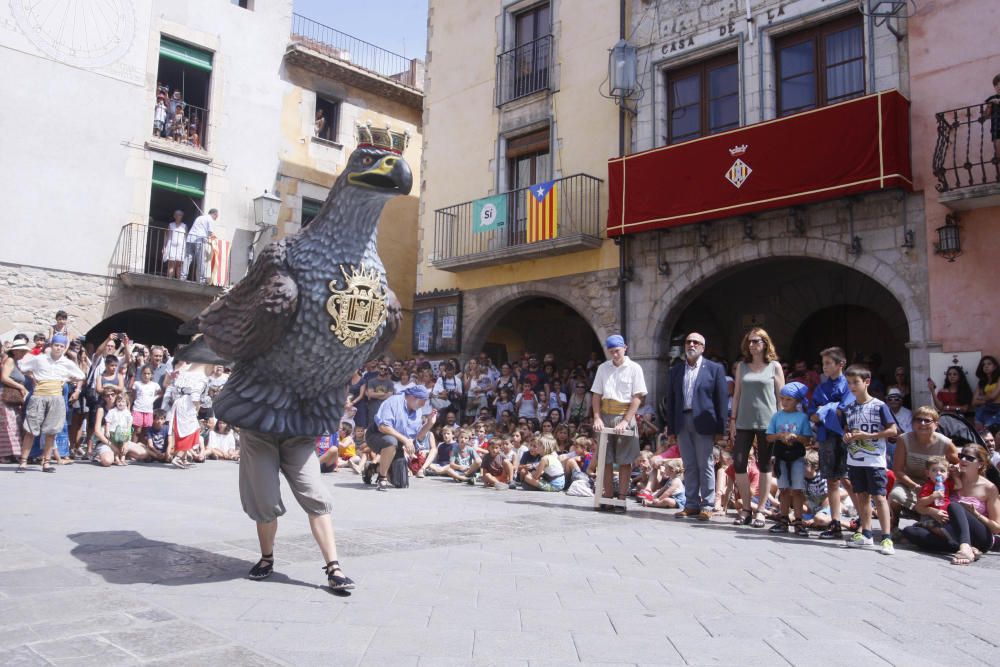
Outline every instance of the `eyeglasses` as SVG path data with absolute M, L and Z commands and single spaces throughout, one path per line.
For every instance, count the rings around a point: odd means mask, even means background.
M 925 418 L 914 418 L 914 423 L 921 425 L 927 425 L 935 423 L 935 419 Z
M 959 455 L 960 460 L 971 462 L 978 462 L 978 457 L 974 455 L 964 454 Z
M 897 396 L 890 396 L 885 400 L 890 401 L 901 401 L 902 399 L 901 397 Z
M 759 338 L 755 338 L 751 339 L 748 339 L 748 344 L 763 344 L 763 340 Z
M 685 340 L 685 345 L 692 346 L 697 346 L 699 347 L 704 346 L 704 343 L 700 341 L 694 340 Z

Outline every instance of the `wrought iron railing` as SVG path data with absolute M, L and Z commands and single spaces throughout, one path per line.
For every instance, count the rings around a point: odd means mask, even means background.
M 541 90 L 548 89 L 551 81 L 552 46 L 552 35 L 546 35 L 535 40 L 500 54 L 497 59 L 496 86 L 496 105 L 498 106 Z
M 153 136 L 162 138 L 199 149 L 205 149 L 207 145 L 208 110 L 194 105 L 184 103 L 175 107 L 171 114 L 169 102 L 162 110 L 158 106 L 154 113 Z
M 979 104 L 937 113 L 938 136 L 933 158 L 933 172 L 938 181 L 937 191 L 944 192 L 966 187 L 1000 183 L 1000 142 L 992 137 L 1000 135 L 1000 102 Z
M 523 248 L 547 241 L 563 241 L 586 238 L 600 240 L 600 179 L 583 173 L 554 180 L 556 222 L 554 235 L 529 243 L 528 234 L 529 214 L 527 200 L 529 188 L 523 188 L 505 193 L 507 218 L 505 225 L 492 231 L 477 230 L 473 218 L 479 199 L 435 210 L 435 262 L 461 258 L 502 254 L 506 249 Z
M 205 239 L 200 242 L 182 232 L 173 232 L 163 228 L 133 223 L 122 226 L 109 269 L 111 277 L 125 273 L 149 275 L 219 286 L 230 285 L 230 242 L 219 239 Z
M 421 90 L 423 86 L 422 78 L 418 74 L 417 60 L 408 58 L 347 34 L 298 14 L 293 14 L 292 33 L 292 41 L 336 59 L 344 61 L 414 89 Z

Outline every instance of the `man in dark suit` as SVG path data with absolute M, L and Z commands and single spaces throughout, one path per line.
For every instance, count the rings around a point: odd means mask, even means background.
M 684 344 L 685 363 L 675 365 L 669 370 L 666 405 L 671 444 L 676 441 L 679 446 L 684 467 L 685 509 L 675 515 L 676 519 L 695 516 L 702 521 L 709 521 L 715 505 L 715 473 L 713 449 L 716 436 L 722 436 L 727 416 L 727 398 L 726 373 L 723 365 L 704 358 L 705 338 L 700 334 L 693 332 L 686 336 Z

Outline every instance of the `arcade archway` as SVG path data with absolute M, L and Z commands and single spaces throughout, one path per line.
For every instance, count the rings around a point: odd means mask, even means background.
M 573 308 L 553 298 L 535 297 L 514 303 L 501 310 L 496 321 L 486 334 L 483 349 L 497 362 L 519 359 L 524 351 L 542 354 L 551 352 L 556 355 L 558 365 L 563 366 L 570 362 L 585 363 L 593 351 L 600 353 L 602 349 L 598 338 L 590 324 Z
M 760 325 L 768 331 L 783 359 L 790 361 L 800 358 L 812 363 L 818 360 L 818 351 L 834 345 L 844 347 L 849 359 L 881 359 L 881 374 L 888 374 L 895 365 L 908 366 L 909 355 L 905 345 L 909 339 L 909 327 L 906 315 L 896 298 L 880 283 L 859 271 L 837 263 L 805 258 L 773 258 L 736 266 L 705 281 L 700 288 L 691 290 L 668 336 L 669 341 L 678 341 L 687 331 L 698 330 L 708 339 L 706 353 L 731 361 L 737 358 L 742 337 L 751 326 Z
M 133 340 L 148 345 L 162 345 L 173 351 L 178 344 L 189 342 L 190 337 L 179 335 L 176 330 L 183 323 L 178 317 L 159 311 L 148 309 L 134 309 L 120 312 L 105 319 L 86 332 L 87 341 L 96 345 L 105 339 L 109 334 L 124 332 Z

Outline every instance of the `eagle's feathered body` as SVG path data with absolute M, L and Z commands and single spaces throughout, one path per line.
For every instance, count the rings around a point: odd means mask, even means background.
M 351 184 L 349 177 L 378 158 L 405 173 L 406 193 L 409 189 L 409 169 L 402 159 L 378 148 L 357 149 L 317 217 L 300 234 L 269 244 L 254 263 L 246 277 L 221 299 L 211 305 L 193 321 L 211 350 L 235 362 L 230 378 L 212 405 L 218 418 L 242 428 L 287 435 L 313 435 L 336 432 L 344 406 L 348 382 L 354 370 L 387 346 L 398 327 L 400 307 L 387 284 L 385 269 L 377 251 L 377 224 L 384 204 L 403 189 Z M 388 316 L 372 337 L 348 348 L 331 329 L 334 320 L 327 310 L 332 281 L 338 291 L 346 288 L 346 275 L 363 268 L 376 276 L 387 299 Z

